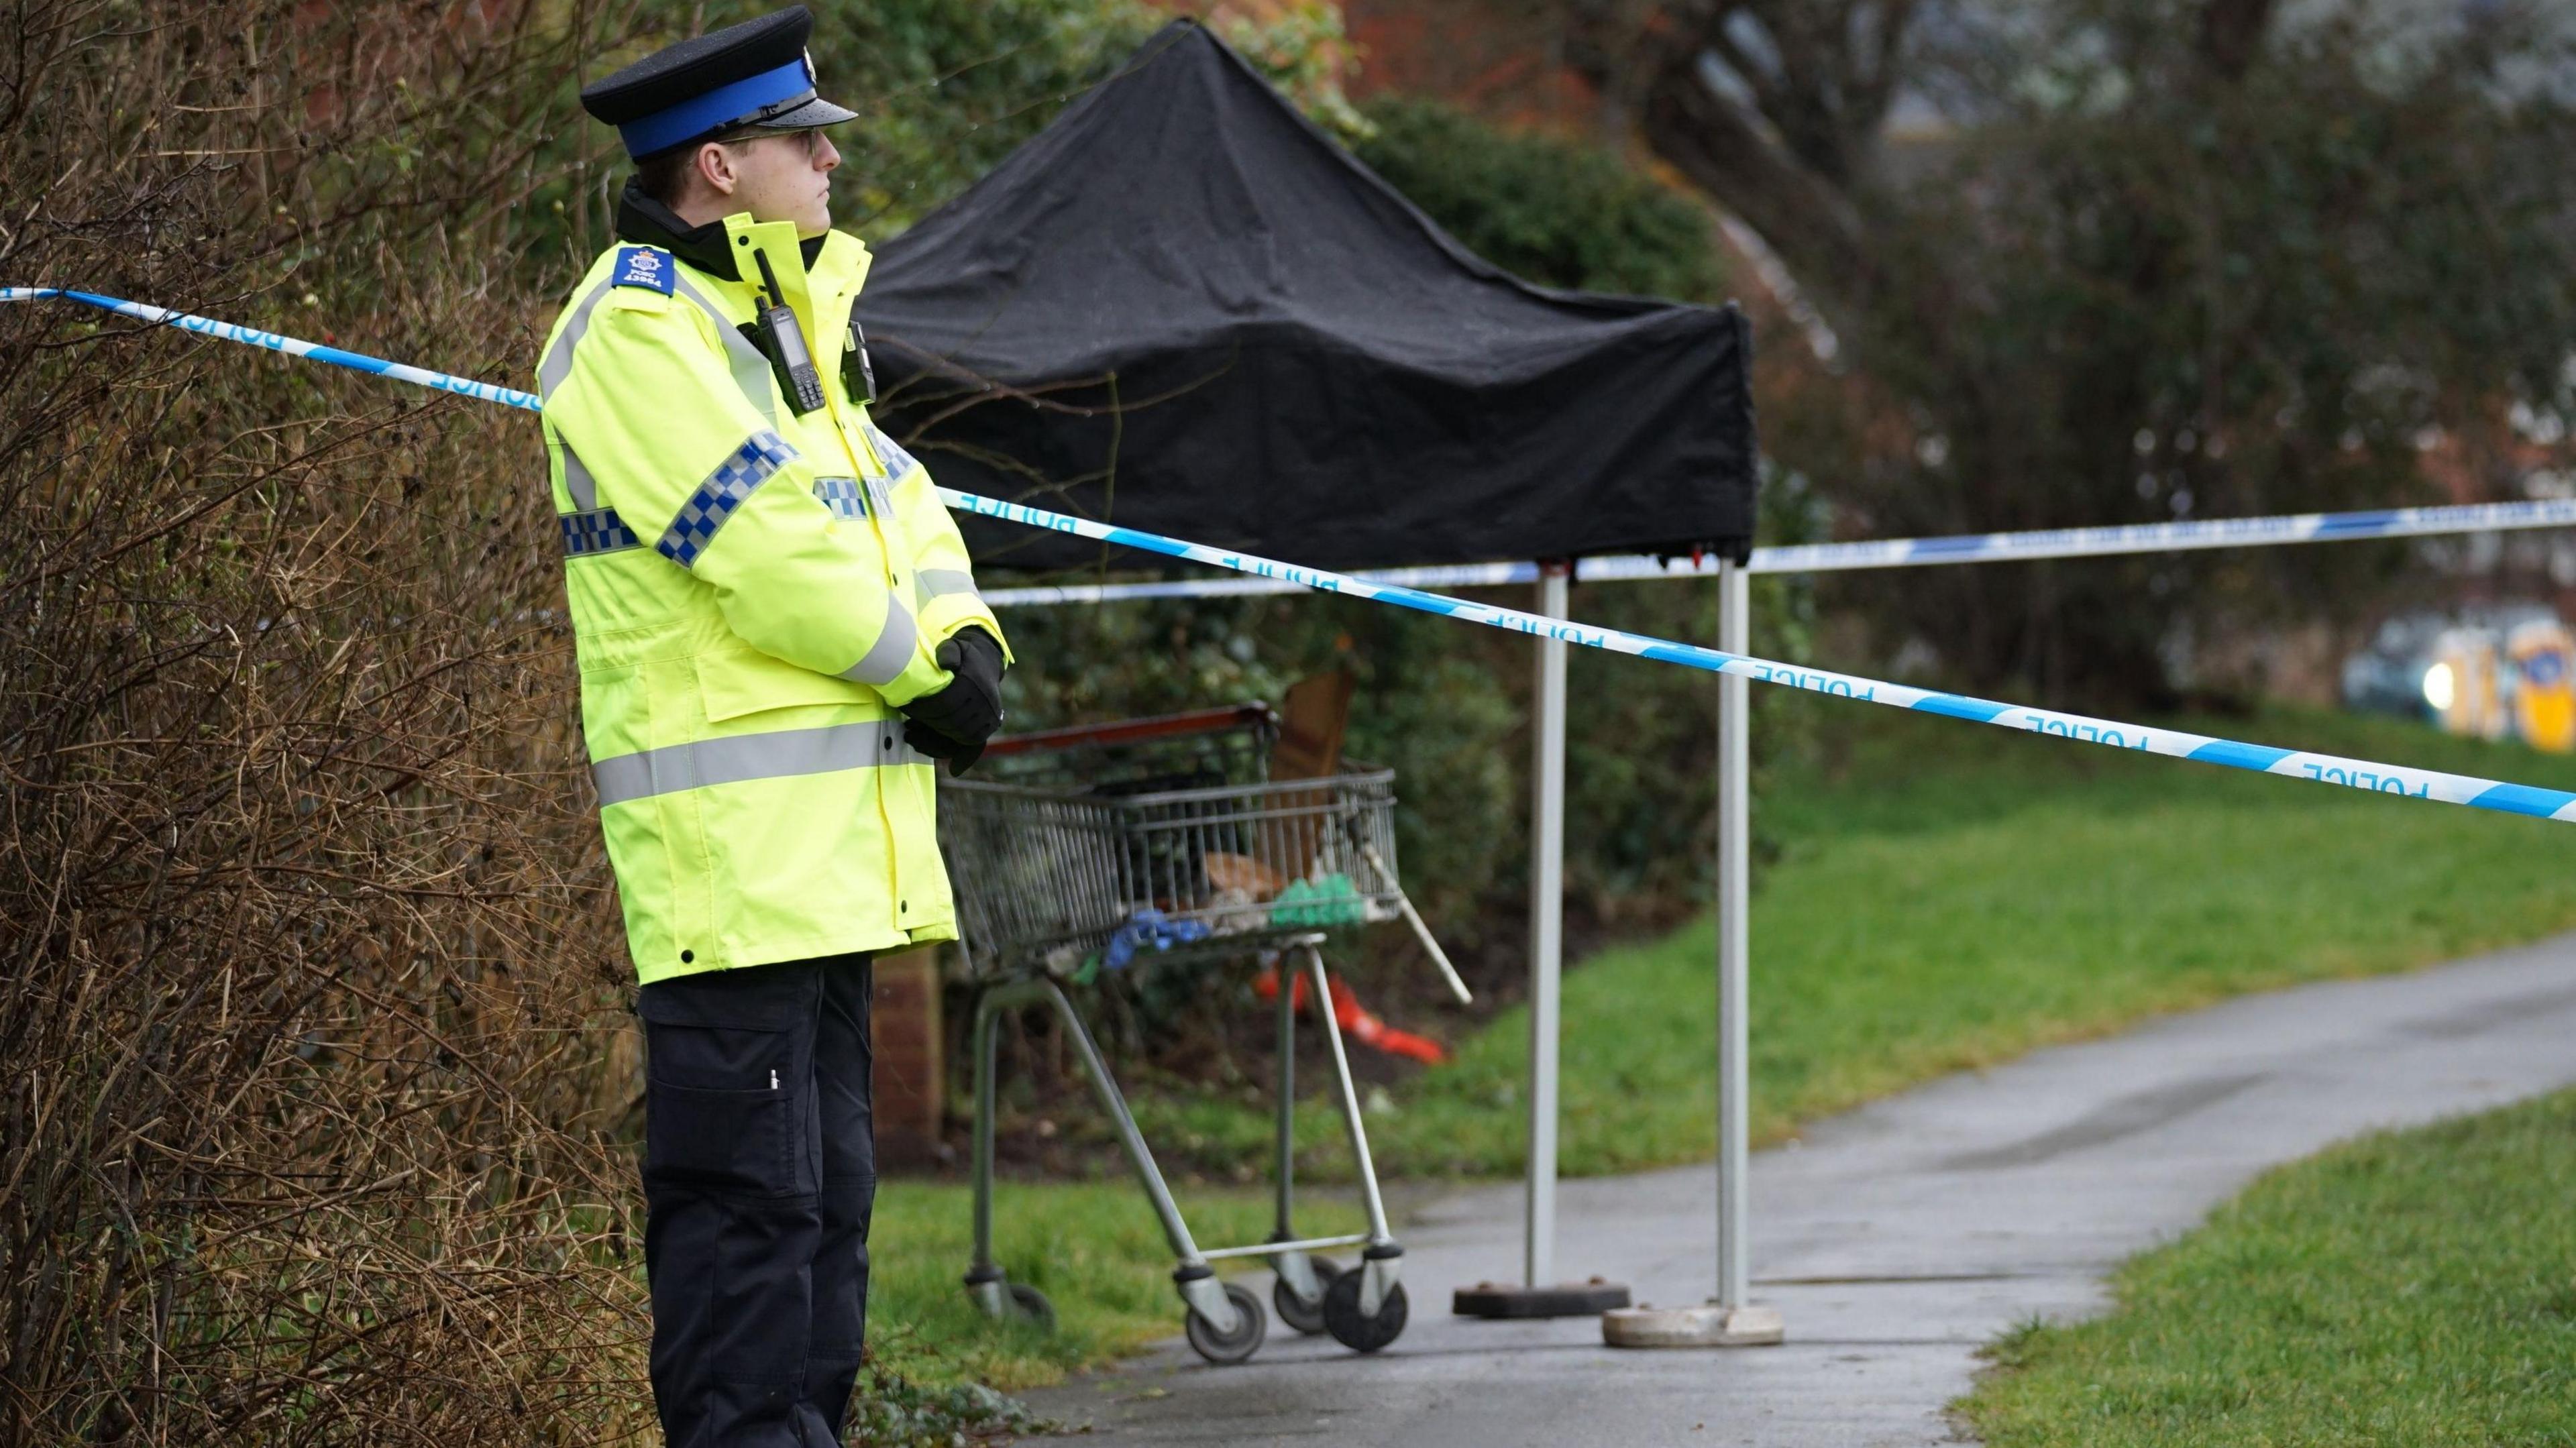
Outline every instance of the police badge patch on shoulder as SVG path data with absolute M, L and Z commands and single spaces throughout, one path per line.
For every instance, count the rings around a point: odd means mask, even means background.
M 612 280 L 613 286 L 647 288 L 667 297 L 673 294 L 675 285 L 674 261 L 668 254 L 657 249 L 643 246 L 620 247 Z

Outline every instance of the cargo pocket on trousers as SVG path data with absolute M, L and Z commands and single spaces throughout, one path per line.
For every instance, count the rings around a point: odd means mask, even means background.
M 793 1093 L 784 1089 L 724 1089 L 684 1086 L 652 1080 L 647 1087 L 646 1152 L 648 1174 L 666 1180 L 742 1195 L 789 1196 L 800 1191 L 795 1168 Z

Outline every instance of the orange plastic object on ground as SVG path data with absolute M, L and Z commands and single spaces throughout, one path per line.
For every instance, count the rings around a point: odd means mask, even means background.
M 1342 1030 L 1351 1037 L 1378 1050 L 1438 1066 L 1446 1061 L 1446 1050 L 1434 1040 L 1387 1025 L 1380 1018 L 1364 1009 L 1347 983 L 1336 976 L 1330 983 L 1334 1018 Z M 1276 967 L 1266 967 L 1254 980 L 1255 991 L 1265 1001 L 1275 1001 L 1279 988 Z M 1293 980 L 1292 1007 L 1305 1010 L 1309 997 L 1309 981 L 1302 974 Z

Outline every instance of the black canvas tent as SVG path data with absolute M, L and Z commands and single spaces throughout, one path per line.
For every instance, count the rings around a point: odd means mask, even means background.
M 1246 63 L 1194 22 L 1178 21 L 969 190 L 881 249 L 861 301 L 888 424 L 951 486 L 1205 543 L 1336 569 L 1706 549 L 1740 557 L 1752 534 L 1755 442 L 1748 388 L 1749 334 L 1739 311 L 1559 291 L 1526 284 L 1471 255 L 1287 104 Z M 1099 562 L 1100 545 L 1003 523 L 961 518 L 981 567 L 1052 569 Z

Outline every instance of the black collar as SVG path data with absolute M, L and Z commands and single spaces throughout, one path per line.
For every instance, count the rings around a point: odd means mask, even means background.
M 727 280 L 742 280 L 721 220 L 692 227 L 667 207 L 643 193 L 637 178 L 630 178 L 620 198 L 615 231 L 621 241 L 663 248 L 699 270 Z M 801 240 L 800 249 L 804 263 L 809 270 L 819 258 L 826 236 Z

